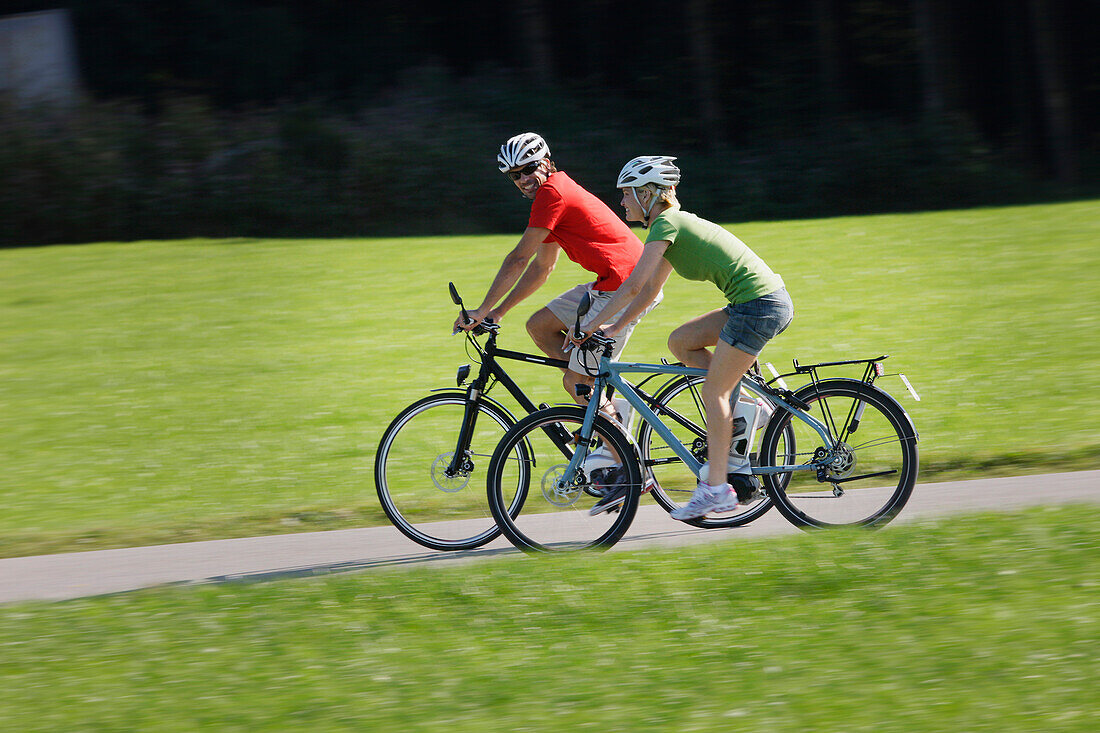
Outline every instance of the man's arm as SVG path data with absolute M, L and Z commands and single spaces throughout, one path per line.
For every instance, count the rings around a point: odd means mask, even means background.
M 507 292 L 518 282 L 525 287 L 529 287 L 530 283 L 523 283 L 534 276 L 531 271 L 546 248 L 540 246 L 549 235 L 549 230 L 539 227 L 528 227 L 514 249 L 506 256 L 481 305 L 475 310 L 469 312 L 471 323 L 460 323 L 461 317 L 455 321 L 455 327 L 468 330 L 490 316 L 497 320 L 545 281 L 548 271 L 543 275 L 541 280 L 520 297 L 514 297 L 519 287 L 511 293 Z M 501 303 L 501 307 L 493 308 L 503 297 L 508 294 L 507 302 Z M 550 271 L 557 258 L 557 249 L 555 245 Z M 534 256 L 536 262 L 531 261 Z
M 536 231 L 544 233 L 539 235 L 539 245 L 534 257 L 527 266 L 515 287 L 507 295 L 491 312 L 494 319 L 499 321 L 503 316 L 518 304 L 538 290 L 546 281 L 554 269 L 560 253 L 560 246 L 555 242 L 544 242 L 550 231 L 538 227 Z

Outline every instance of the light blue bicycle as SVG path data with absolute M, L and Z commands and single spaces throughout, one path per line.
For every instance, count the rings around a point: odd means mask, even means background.
M 667 511 L 688 500 L 707 455 L 705 418 L 698 392 L 706 371 L 680 365 L 613 362 L 609 359 L 611 340 L 596 334 L 583 344 L 592 357 L 593 394 L 618 392 L 631 406 L 642 423 L 635 436 L 599 412 L 596 398 L 586 406 L 558 405 L 531 414 L 509 429 L 495 450 L 487 481 L 489 507 L 503 534 L 521 550 L 546 552 L 609 547 L 622 537 L 635 517 L 644 490 Z M 792 524 L 804 529 L 854 526 L 879 527 L 890 521 L 902 508 L 912 492 L 918 472 L 918 434 L 908 414 L 894 398 L 873 383 L 884 374 L 881 357 L 801 366 L 768 382 L 752 372 L 741 381 L 741 389 L 761 401 L 771 415 L 760 432 L 751 472 L 762 480 L 763 491 L 729 514 L 712 514 L 689 523 L 703 527 L 727 527 L 747 523 L 775 506 Z M 590 454 L 606 449 L 622 459 L 622 483 L 628 489 L 616 511 L 591 512 L 602 496 L 585 467 Z M 668 375 L 672 380 L 653 398 L 623 379 L 624 374 Z M 865 364 L 864 378 L 819 378 L 821 368 Z M 792 392 L 775 386 L 791 375 L 809 376 L 810 383 Z M 570 446 L 551 439 L 563 429 L 574 437 Z M 913 396 L 919 399 L 904 376 L 900 375 Z M 582 301 L 577 320 L 588 309 Z

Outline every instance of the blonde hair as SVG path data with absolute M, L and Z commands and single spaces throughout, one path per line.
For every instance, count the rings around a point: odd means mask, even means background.
M 656 194 L 658 201 L 664 202 L 672 206 L 679 206 L 675 187 L 662 187 L 652 182 L 640 187 L 650 193 L 651 197 Z

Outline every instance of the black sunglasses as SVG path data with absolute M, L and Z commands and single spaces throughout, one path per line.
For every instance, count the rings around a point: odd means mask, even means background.
M 541 162 L 542 161 L 536 161 L 528 164 L 519 170 L 509 171 L 508 174 L 512 181 L 517 181 L 521 176 L 533 174 L 538 168 Z

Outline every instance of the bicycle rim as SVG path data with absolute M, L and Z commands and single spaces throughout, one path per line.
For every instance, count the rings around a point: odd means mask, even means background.
M 917 436 L 904 411 L 888 394 L 856 380 L 836 379 L 805 387 L 796 394 L 811 406 L 811 414 L 828 425 L 833 436 L 841 445 L 838 458 L 828 467 L 825 481 L 819 481 L 816 470 L 782 473 L 767 477 L 770 490 L 778 508 L 789 521 L 804 529 L 858 526 L 875 527 L 885 525 L 901 510 L 911 494 L 918 471 Z M 765 431 L 761 452 L 765 465 L 808 465 L 823 441 L 812 428 L 783 410 L 775 415 Z
M 514 422 L 508 414 L 491 403 L 480 402 L 474 431 L 467 450 L 457 463 L 459 471 L 449 472 L 465 412 L 466 395 L 458 392 L 430 396 L 411 405 L 395 418 L 382 437 L 375 459 L 376 488 L 384 512 L 397 529 L 420 545 L 439 550 L 459 550 L 476 548 L 494 539 L 500 532 L 485 500 L 484 485 L 493 450 Z M 519 444 L 511 449 L 518 465 L 525 466 L 526 446 Z M 511 476 L 518 482 L 526 482 L 527 475 L 520 470 Z
M 556 486 L 570 459 L 572 448 L 564 450 L 549 435 L 572 434 L 581 429 L 584 417 L 583 408 L 566 406 L 551 408 L 529 415 L 514 426 L 497 447 L 489 472 L 488 490 L 489 502 L 494 518 L 507 538 L 520 549 L 533 552 L 565 552 L 591 548 L 604 549 L 618 541 L 629 527 L 637 508 L 640 485 L 640 472 L 633 449 L 622 433 L 603 417 L 596 420 L 593 436 L 598 445 L 606 443 L 623 458 L 623 475 L 601 482 L 582 472 L 575 484 L 564 488 Z M 618 510 L 591 515 L 590 510 L 599 501 L 602 490 L 625 486 L 625 496 Z M 516 458 L 516 447 L 527 443 L 530 452 L 526 463 Z M 527 490 L 519 477 L 525 473 L 531 477 Z

